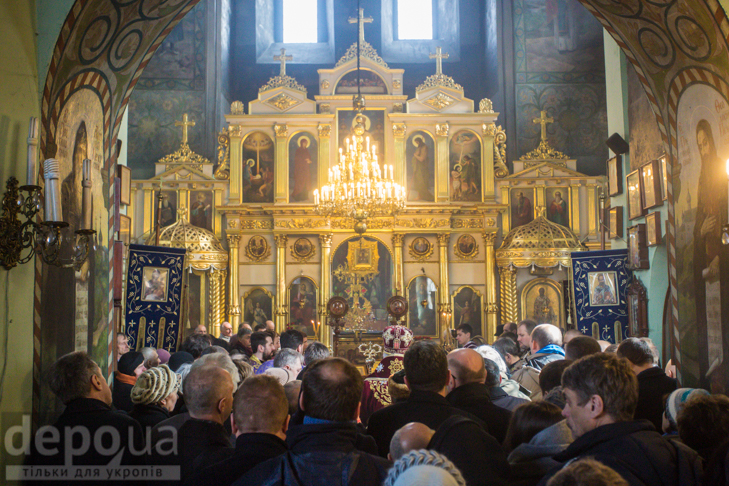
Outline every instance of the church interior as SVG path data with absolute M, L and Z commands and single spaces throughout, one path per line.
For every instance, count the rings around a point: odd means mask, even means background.
M 728 1 L 606 2 L 595 0 L 309 0 L 202 0 L 148 1 L 30 0 L 1 3 L 0 178 L 4 183 L 0 283 L 0 410 L 31 414 L 34 425 L 52 420 L 61 410 L 41 376 L 51 363 L 68 352 L 85 350 L 109 377 L 116 368 L 115 335 L 125 333 L 133 350 L 151 346 L 172 351 L 200 324 L 217 337 L 223 322 L 257 324 L 272 320 L 278 333 L 294 327 L 367 372 L 384 329 L 395 319 L 420 338 L 452 345 L 456 327 L 468 323 L 485 344 L 496 340 L 498 325 L 530 319 L 616 343 L 629 336 L 651 338 L 665 364 L 670 360 L 682 385 L 725 393 L 729 378 L 729 246 L 729 40 Z M 405 17 L 426 25 L 425 34 L 408 35 Z M 306 5 L 305 14 L 286 13 L 293 3 Z

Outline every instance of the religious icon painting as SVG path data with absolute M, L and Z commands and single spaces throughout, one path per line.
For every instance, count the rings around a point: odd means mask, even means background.
M 274 195 L 274 145 L 272 139 L 263 132 L 254 132 L 247 135 L 243 141 L 242 168 L 243 181 L 242 192 L 243 202 L 249 202 L 272 203 Z
M 627 175 L 628 197 L 628 217 L 632 220 L 644 216 L 645 212 L 642 202 L 642 192 L 640 176 L 640 170 L 636 170 Z
M 475 258 L 479 251 L 479 248 L 474 237 L 469 234 L 464 234 L 459 237 L 456 242 L 454 246 L 454 251 L 457 256 L 462 259 L 471 259 Z
M 387 94 L 387 87 L 385 81 L 375 72 L 362 69 L 359 72 L 359 89 L 362 94 Z M 358 73 L 356 70 L 349 72 L 342 76 L 335 88 L 335 94 L 354 94 L 358 93 Z
M 288 288 L 290 324 L 292 328 L 296 329 L 308 336 L 316 337 L 317 324 L 318 320 L 316 309 L 317 307 L 317 287 L 313 279 L 305 276 L 301 276 L 293 280 Z
M 427 238 L 423 237 L 416 237 L 411 243 L 408 250 L 410 255 L 418 261 L 424 261 L 430 258 L 434 250 L 431 242 Z
M 168 277 L 169 269 L 160 267 L 143 267 L 143 290 L 141 298 L 142 301 L 151 302 L 166 302 L 167 300 Z
M 291 254 L 294 259 L 299 262 L 306 262 L 314 256 L 316 251 L 314 246 L 311 241 L 307 238 L 298 238 L 293 244 L 290 249 Z
M 609 239 L 623 238 L 623 208 L 624 207 L 620 206 L 609 208 Z
M 662 183 L 662 200 L 667 200 L 667 193 L 668 179 L 667 164 L 668 164 L 666 154 L 660 158 L 661 177 Z
M 661 188 L 661 183 L 660 164 L 658 160 L 652 160 L 640 168 L 641 185 L 643 189 L 642 196 L 643 209 L 648 209 L 663 204 Z
M 271 253 L 271 248 L 266 238 L 260 235 L 254 235 L 249 240 L 245 248 L 246 255 L 250 260 L 258 262 L 267 258 Z
M 127 247 L 131 241 L 132 221 L 131 217 L 124 215 L 120 215 L 120 221 L 119 238 Z
M 529 223 L 534 220 L 534 199 L 535 193 L 534 189 L 515 188 L 510 191 L 511 207 L 511 227 L 512 229 Z
M 611 196 L 622 194 L 622 155 L 617 155 L 607 161 L 608 183 L 608 195 Z
M 161 191 L 162 193 L 161 209 L 158 201 L 155 197 L 155 224 L 159 221 L 160 229 L 169 226 L 177 221 L 178 195 L 177 191 Z
M 407 184 L 407 198 L 408 202 L 435 202 L 435 155 L 434 142 L 432 136 L 428 133 L 424 131 L 416 131 L 408 137 L 406 148 Z
M 449 145 L 450 175 L 450 187 L 451 201 L 482 201 L 481 178 L 481 140 L 476 134 L 468 130 L 461 130 L 452 137 Z
M 552 222 L 568 228 L 570 227 L 570 209 L 571 205 L 569 203 L 570 196 L 569 187 L 547 187 L 546 191 L 547 219 Z
M 588 272 L 588 288 L 590 303 L 591 306 L 604 306 L 619 305 L 617 286 L 616 288 L 617 276 L 616 271 L 602 271 L 600 272 Z
M 316 138 L 314 135 L 304 132 L 300 132 L 293 135 L 289 140 L 288 152 L 289 156 L 289 202 L 314 203 L 313 192 L 317 185 L 318 161 L 318 148 Z
M 213 232 L 213 210 L 214 206 L 213 201 L 213 191 L 190 191 L 190 224 Z
M 381 166 L 386 159 L 385 130 L 385 109 L 367 109 L 362 112 L 364 131 L 363 138 L 364 148 L 367 149 L 367 138 L 369 138 L 370 147 L 375 146 L 374 150 L 377 156 Z M 346 154 L 348 150 L 347 141 L 351 144 L 354 136 L 353 130 L 356 124 L 356 119 L 357 111 L 350 109 L 337 109 L 337 133 L 338 147 Z
M 660 212 L 654 212 L 646 215 L 646 242 L 647 246 L 655 246 L 659 245 L 662 239 L 661 231 L 661 227 Z
M 541 324 L 550 324 L 561 327 L 563 323 L 563 303 L 561 286 L 556 282 L 547 278 L 537 278 L 527 283 L 522 290 L 521 295 L 521 301 L 522 319 L 531 319 Z
M 482 309 L 481 300 L 482 294 L 471 286 L 461 286 L 452 296 L 453 324 L 454 329 L 463 324 L 470 324 L 473 330 L 472 338 L 475 336 L 483 336 L 482 331 Z
M 648 269 L 650 265 L 649 263 L 648 252 L 646 241 L 646 225 L 641 223 L 628 228 L 628 258 L 629 268 L 633 270 L 642 269 Z
M 408 300 L 409 304 L 408 309 L 408 326 L 413 332 L 415 336 L 423 336 L 438 337 L 436 308 L 437 298 L 437 287 L 434 281 L 425 275 L 421 275 L 413 278 L 409 283 L 407 290 Z
M 265 324 L 266 320 L 273 320 L 273 306 L 274 308 L 273 295 L 268 291 L 261 287 L 257 287 L 244 294 L 242 298 L 242 305 L 244 313 L 244 321 L 249 323 L 253 327 L 259 324 Z

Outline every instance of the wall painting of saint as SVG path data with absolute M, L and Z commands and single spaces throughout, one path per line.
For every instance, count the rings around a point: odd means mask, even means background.
M 274 145 L 272 139 L 263 132 L 255 132 L 248 135 L 243 142 L 242 172 L 243 176 L 243 202 L 249 202 L 272 203 L 274 198 Z
M 452 300 L 453 318 L 452 322 L 454 329 L 463 324 L 468 324 L 473 328 L 472 338 L 475 336 L 483 336 L 482 331 L 482 318 L 481 293 L 469 286 L 461 286 L 453 295 Z
M 435 162 L 434 164 L 435 156 L 434 143 L 431 135 L 423 131 L 416 131 L 408 137 L 406 148 L 407 184 L 407 200 L 410 202 L 435 202 Z
M 381 166 L 386 160 L 385 132 L 385 111 L 381 109 L 371 109 L 363 111 L 365 131 L 363 135 L 363 142 L 366 150 L 366 138 L 370 137 L 370 145 L 376 146 L 376 153 Z M 337 109 L 338 139 L 338 148 L 342 148 L 345 153 L 347 152 L 346 142 L 347 138 L 352 144 L 353 129 L 356 124 L 355 117 L 358 113 L 354 110 L 348 109 Z
M 310 133 L 301 132 L 292 136 L 289 141 L 288 151 L 289 157 L 289 199 L 291 203 L 295 202 L 310 203 L 314 202 L 313 191 L 317 188 L 318 158 L 318 150 L 316 138 Z
M 569 187 L 547 187 L 546 192 L 547 219 L 552 222 L 570 228 L 570 218 Z
M 534 220 L 534 189 L 528 189 L 516 188 L 510 191 L 511 205 L 511 229 L 524 225 Z
M 437 296 L 437 287 L 434 281 L 425 275 L 421 275 L 413 278 L 408 285 L 408 309 L 409 313 L 408 320 L 408 326 L 416 336 L 425 336 L 438 337 L 436 308 Z
M 262 287 L 257 287 L 249 291 L 243 295 L 242 300 L 244 312 L 244 321 L 248 323 L 253 327 L 259 324 L 264 324 L 268 320 L 273 320 L 273 295 Z
M 450 162 L 451 201 L 482 201 L 481 178 L 481 142 L 478 136 L 469 130 L 461 130 L 454 135 L 449 144 Z
M 214 204 L 213 203 L 213 191 L 192 191 L 190 194 L 190 222 L 192 225 L 212 231 L 213 227 L 212 225 Z

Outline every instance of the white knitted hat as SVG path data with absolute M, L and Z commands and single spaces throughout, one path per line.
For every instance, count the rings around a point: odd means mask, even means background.
M 171 370 L 168 366 L 163 364 L 157 367 L 152 368 L 142 373 L 137 380 L 131 392 L 131 399 L 134 404 L 157 404 L 171 394 L 179 389 L 179 384 L 180 380 L 179 376 Z

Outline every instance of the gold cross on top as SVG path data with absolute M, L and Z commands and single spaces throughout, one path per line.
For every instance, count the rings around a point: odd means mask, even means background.
M 364 24 L 373 22 L 373 17 L 364 17 L 363 8 L 359 8 L 359 14 L 357 18 L 350 17 L 348 20 L 349 24 L 359 23 L 359 40 L 360 44 L 365 43 L 364 32 Z
M 436 59 L 436 75 L 442 75 L 442 59 L 449 59 L 449 53 L 442 54 L 442 50 L 440 46 L 436 48 L 436 54 L 429 54 L 429 59 Z
M 182 127 L 182 133 L 183 131 L 182 140 L 182 144 L 188 144 L 188 127 L 195 127 L 195 122 L 191 120 L 189 122 L 187 113 L 185 113 L 181 122 L 176 120 L 175 126 Z
M 547 138 L 547 124 L 554 123 L 555 119 L 547 116 L 547 112 L 542 109 L 540 118 L 534 118 L 533 121 L 534 124 L 541 124 L 541 140 L 546 142 Z
M 280 77 L 286 76 L 286 61 L 290 61 L 293 60 L 293 56 L 290 55 L 288 56 L 285 55 L 286 50 L 287 49 L 283 48 L 280 50 L 281 54 L 272 58 L 276 61 L 280 61 L 281 65 L 280 66 Z

